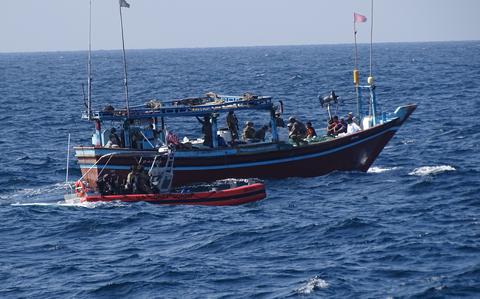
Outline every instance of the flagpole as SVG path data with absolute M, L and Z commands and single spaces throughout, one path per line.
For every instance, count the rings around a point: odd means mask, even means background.
M 354 69 L 357 70 L 357 62 L 358 58 L 357 45 L 357 40 L 356 38 L 357 34 L 356 25 L 355 14 L 354 16 L 353 24 L 354 26 L 354 42 L 355 48 L 354 65 Z
M 355 51 L 354 56 L 354 62 L 353 79 L 355 90 L 357 106 L 357 114 L 360 118 L 361 108 L 361 97 L 359 87 L 359 72 L 357 67 L 358 65 L 358 55 L 357 42 L 356 35 L 357 37 L 356 22 L 356 17 L 355 12 L 353 18 L 354 38 L 354 47 Z
M 87 70 L 88 74 L 87 83 L 87 106 L 88 120 L 91 120 L 91 108 L 92 110 L 91 103 L 91 92 L 92 88 L 91 83 L 92 80 L 91 75 L 91 35 L 92 29 L 91 31 L 92 25 L 91 27 L 92 19 L 92 1 L 90 0 L 89 3 L 89 38 L 88 59 L 88 63 Z
M 122 5 L 120 0 L 119 3 L 119 9 L 121 25 L 122 46 L 123 54 L 124 74 L 124 80 L 125 98 L 127 114 L 127 117 L 129 117 L 129 108 L 128 89 L 127 71 L 126 56 L 125 48 L 124 35 L 123 25 L 122 10 Z
M 372 77 L 372 60 L 373 36 L 373 0 L 371 0 L 371 21 L 370 44 L 370 77 Z

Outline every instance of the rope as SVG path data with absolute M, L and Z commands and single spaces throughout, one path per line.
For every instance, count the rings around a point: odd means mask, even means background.
M 81 180 L 100 162 L 100 160 L 108 156 L 112 156 L 116 154 L 118 154 L 118 152 L 114 152 L 112 153 L 106 154 L 102 156 L 89 168 L 85 174 L 83 174 L 79 180 Z M 110 157 L 107 162 L 107 165 L 110 160 L 112 158 Z M 102 169 L 101 172 L 107 166 L 105 165 Z
M 156 148 L 155 147 L 148 139 L 143 133 L 142 131 L 139 131 L 140 133 L 143 137 L 150 145 L 152 148 Z

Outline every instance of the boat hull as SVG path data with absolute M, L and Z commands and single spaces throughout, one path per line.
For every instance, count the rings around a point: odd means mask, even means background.
M 327 141 L 296 147 L 283 143 L 255 144 L 233 148 L 224 148 L 216 150 L 199 150 L 179 151 L 175 152 L 174 175 L 174 185 L 182 185 L 197 182 L 208 182 L 226 178 L 249 178 L 254 177 L 263 179 L 270 178 L 303 177 L 310 177 L 323 175 L 333 171 L 367 171 L 379 154 L 416 107 L 415 105 L 407 105 L 397 109 L 395 118 L 366 130 Z M 77 147 L 76 152 L 79 163 L 86 180 L 90 186 L 95 187 L 99 173 L 110 173 L 125 178 L 130 170 L 131 165 L 137 164 L 139 160 L 145 161 L 148 166 L 159 152 L 152 150 L 111 149 L 87 147 Z
M 222 190 L 213 190 L 205 192 L 185 193 L 142 194 L 107 195 L 92 194 L 94 195 L 85 194 L 81 196 L 74 195 L 68 198 L 76 198 L 83 202 L 109 202 L 113 201 L 132 202 L 146 202 L 155 204 L 174 205 L 194 205 L 217 206 L 230 206 L 243 204 L 263 200 L 266 196 L 266 191 L 263 183 L 254 183 L 248 185 Z

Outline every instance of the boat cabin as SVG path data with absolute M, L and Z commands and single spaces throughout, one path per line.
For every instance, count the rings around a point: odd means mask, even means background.
M 209 93 L 205 97 L 180 99 L 166 102 L 162 102 L 155 100 L 149 101 L 145 105 L 119 109 L 109 106 L 105 107 L 102 111 L 92 111 L 90 117 L 86 111 L 81 118 L 93 120 L 95 124 L 95 132 L 92 137 L 92 145 L 96 147 L 116 147 L 149 150 L 164 146 L 168 138 L 169 130 L 166 119 L 173 118 L 194 118 L 207 120 L 211 129 L 211 142 L 209 147 L 216 148 L 231 140 L 229 128 L 219 128 L 218 122 L 221 115 L 225 116 L 230 111 L 254 110 L 263 111 L 268 115 L 271 138 L 271 142 L 279 142 L 276 117 L 277 107 L 269 96 L 256 96 L 248 93 L 242 96 L 228 96 Z M 204 141 L 201 137 L 196 140 L 185 140 L 194 145 L 201 145 Z M 112 134 L 118 136 L 119 141 L 112 144 L 111 139 Z M 109 127 L 103 128 L 103 124 L 111 123 Z

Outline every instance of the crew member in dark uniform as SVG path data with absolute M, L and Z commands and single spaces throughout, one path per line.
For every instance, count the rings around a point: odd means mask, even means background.
M 226 119 L 227 125 L 228 128 L 231 134 L 231 139 L 232 143 L 235 143 L 235 139 L 236 141 L 238 138 L 238 129 L 239 131 L 238 124 L 238 120 L 232 109 L 231 111 L 229 111 Z

